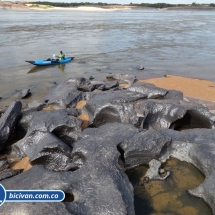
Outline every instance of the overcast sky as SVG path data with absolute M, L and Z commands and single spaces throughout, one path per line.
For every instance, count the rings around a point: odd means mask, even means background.
M 147 1 L 141 0 L 50 0 L 47 1 L 53 2 L 69 2 L 67 3 L 76 2 L 91 2 L 98 3 L 96 2 L 111 3 L 125 4 L 134 3 L 156 3 L 161 2 L 173 4 L 192 4 L 194 2 L 201 4 L 215 3 L 215 0 L 145 0 Z M 48 0 L 40 0 L 41 1 L 46 1 Z M 37 1 L 39 1 L 38 0 L 34 0 Z

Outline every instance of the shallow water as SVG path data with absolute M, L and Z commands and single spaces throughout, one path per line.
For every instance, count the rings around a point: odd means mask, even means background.
M 131 73 L 139 77 L 144 78 L 163 76 L 165 74 L 171 74 L 215 80 L 214 76 L 215 60 L 214 62 L 215 50 L 215 13 L 212 11 L 179 11 L 157 10 L 133 10 L 97 12 L 77 11 L 45 11 L 23 10 L 0 10 L 0 82 L 0 97 L 4 97 L 0 102 L 7 103 L 14 99 L 19 98 L 19 93 L 15 90 L 20 90 L 27 87 L 31 88 L 32 96 L 27 101 L 34 100 L 42 97 L 54 86 L 52 82 L 60 82 L 70 77 L 81 75 L 88 77 L 92 75 L 99 79 L 103 79 L 109 72 Z M 58 54 L 60 50 L 63 50 L 67 56 L 75 56 L 74 60 L 63 67 L 56 66 L 43 68 L 39 67 L 35 67 L 25 62 L 25 60 L 46 59 L 54 54 Z M 140 71 L 136 69 L 141 65 L 144 65 L 146 70 Z
M 199 198 L 190 195 L 187 191 L 193 189 L 197 187 L 204 182 L 204 177 L 200 171 L 192 165 L 188 163 L 184 162 L 171 158 L 166 163 L 163 167 L 166 171 L 170 171 L 170 176 L 164 181 L 151 181 L 148 183 L 144 183 L 144 176 L 148 168 L 147 166 L 140 166 L 126 172 L 130 180 L 134 187 L 134 202 L 136 215 L 199 215 L 212 215 L 211 209 L 209 207 L 204 201 Z

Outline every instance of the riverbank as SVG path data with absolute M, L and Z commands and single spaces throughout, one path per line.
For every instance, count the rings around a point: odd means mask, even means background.
M 177 7 L 179 6 L 164 8 L 146 7 L 127 5 L 94 5 L 90 5 L 84 6 L 86 5 L 81 6 L 67 7 L 54 7 L 50 5 L 34 4 L 28 4 L 21 2 L 8 2 L 4 1 L 6 2 L 0 2 L 0 9 L 22 9 L 41 10 L 64 10 L 93 11 L 106 11 L 125 10 L 132 10 L 130 9 L 139 10 L 215 10 L 215 7 L 211 7 L 207 5 L 199 6 L 201 5 L 195 6 L 185 6 Z
M 205 80 L 193 78 L 184 77 L 180 76 L 166 75 L 166 77 L 153 78 L 147 79 L 143 79 L 141 75 L 141 78 L 137 76 L 137 82 L 140 82 L 151 83 L 157 86 L 158 87 L 163 88 L 169 90 L 177 90 L 183 92 L 184 96 L 196 99 L 203 100 L 204 102 L 202 103 L 208 103 L 205 101 L 209 101 L 209 105 L 210 105 L 214 102 L 215 104 L 215 82 L 209 81 L 210 80 Z M 33 92 L 31 97 L 27 97 L 26 99 L 22 99 L 22 103 L 25 104 L 32 101 L 42 99 L 43 95 L 43 90 L 46 88 L 42 88 L 37 90 L 37 93 Z M 4 107 L 9 105 L 13 100 L 19 100 L 19 92 L 15 92 L 17 93 L 7 98 L 3 97 L 2 96 L 2 100 L 0 100 L 0 108 L 4 108 Z M 128 84 L 122 84 L 121 87 L 125 87 L 125 88 L 129 86 Z M 213 110 L 215 110 L 215 107 L 212 107 Z M 48 89 L 51 90 L 52 88 Z
M 0 9 L 20 9 L 39 10 L 62 10 L 81 11 L 107 11 L 124 10 L 128 10 L 137 8 L 138 10 L 138 7 L 134 6 L 114 5 L 100 6 L 95 5 L 91 6 L 84 6 L 64 7 L 54 7 L 49 5 L 35 4 L 27 4 L 23 3 L 5 2 L 0 2 Z M 150 9 L 152 8 L 147 8 Z

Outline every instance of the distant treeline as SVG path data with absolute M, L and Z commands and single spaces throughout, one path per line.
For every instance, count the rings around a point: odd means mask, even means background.
M 34 2 L 29 2 L 27 3 L 33 4 L 48 5 L 56 7 L 71 7 L 84 6 L 82 5 L 89 6 L 101 6 L 122 5 L 120 4 L 109 4 L 100 2 L 96 3 L 84 2 L 78 3 L 74 2 L 70 3 L 58 2 L 45 2 L 38 1 Z M 129 6 L 149 7 L 156 8 L 160 8 L 177 7 L 175 6 L 179 7 L 188 6 L 188 4 L 175 4 L 157 3 L 152 4 L 148 3 L 142 3 L 138 4 L 134 3 L 130 3 Z M 189 6 L 206 6 L 206 4 L 205 5 L 197 4 L 194 2 Z M 211 3 L 212 4 L 208 4 L 207 6 L 215 7 L 215 4 Z
M 72 3 L 56 2 L 47 2 L 35 1 L 37 2 L 33 1 L 35 2 L 27 2 L 30 4 L 34 4 L 49 5 L 56 7 L 69 7 L 84 6 L 82 5 L 88 6 L 99 5 L 97 6 L 113 5 L 120 5 L 118 4 L 109 4 L 100 2 L 96 3 L 84 2 L 78 3 L 74 2 Z
M 139 4 L 131 3 L 128 5 L 136 6 L 147 7 L 158 8 L 163 9 L 161 8 L 176 7 L 180 7 L 189 6 L 187 5 L 192 6 L 213 6 L 214 8 L 215 4 L 198 4 L 194 2 L 191 4 L 174 4 L 158 3 L 153 3 L 155 4 L 147 3 L 141 3 Z
M 142 3 L 138 4 L 134 3 L 130 3 L 129 5 L 134 6 L 149 7 L 156 8 L 161 8 L 159 9 L 164 8 L 179 6 L 188 6 L 186 5 L 180 4 L 176 5 L 163 3 L 153 3 L 155 4 L 147 3 Z

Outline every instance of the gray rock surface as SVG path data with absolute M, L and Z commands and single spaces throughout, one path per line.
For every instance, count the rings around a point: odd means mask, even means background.
M 37 100 L 30 102 L 27 104 L 27 106 L 28 111 L 29 109 L 33 110 L 31 109 L 38 111 L 42 110 L 42 109 L 45 105 L 46 103 L 42 100 Z
M 0 181 L 4 180 L 4 179 L 12 177 L 17 175 L 21 173 L 23 171 L 21 170 L 17 170 L 7 169 L 7 170 L 0 172 Z
M 82 100 L 82 92 L 77 90 L 77 84 L 84 83 L 86 79 L 83 78 L 83 81 L 80 77 L 79 79 L 69 79 L 61 84 L 57 85 L 44 99 L 47 103 L 47 106 L 51 106 L 55 109 L 63 109 L 69 107 L 74 107 L 77 103 L 78 101 Z
M 140 164 L 147 164 L 153 159 L 158 159 L 162 149 L 164 145 L 168 144 L 169 141 L 170 143 L 171 138 L 169 138 L 166 134 L 166 136 L 161 133 L 153 131 L 143 131 L 136 134 L 132 137 L 124 141 L 119 145 L 122 150 L 124 151 L 125 167 L 134 167 Z
M 0 159 L 0 171 L 2 171 L 8 168 L 9 168 L 9 164 L 7 158 L 8 157 L 4 157 Z
M 22 140 L 21 140 L 15 144 L 22 151 L 27 155 L 32 165 L 41 164 L 42 164 L 48 169 L 56 171 L 64 171 L 68 169 L 71 163 L 71 157 L 70 152 L 71 154 L 72 149 L 54 135 L 52 133 L 46 132 L 36 131 L 28 135 Z
M 119 215 L 134 215 L 133 194 L 133 188 L 126 175 L 119 165 L 119 160 L 124 161 L 125 170 L 145 163 L 151 167 L 146 175 L 148 180 L 160 180 L 164 179 L 159 175 L 160 165 L 171 157 L 194 164 L 205 176 L 205 181 L 198 187 L 188 192 L 193 195 L 199 197 L 209 204 L 215 215 L 215 197 L 214 193 L 215 187 L 215 134 L 214 129 L 215 117 L 205 106 L 214 108 L 213 104 L 205 102 L 196 105 L 192 99 L 183 98 L 182 92 L 172 90 L 168 91 L 149 84 L 134 83 L 135 77 L 127 75 L 118 74 L 108 77 L 118 81 L 108 82 L 91 81 L 82 77 L 71 78 L 59 85 L 42 101 L 33 103 L 23 110 L 15 131 L 19 133 L 22 129 L 24 138 L 12 145 L 12 151 L 9 157 L 22 157 L 27 155 L 34 166 L 29 170 L 21 174 L 17 171 L 11 171 L 5 158 L 0 160 L 0 178 L 1 182 L 6 189 L 62 189 L 66 194 L 75 197 L 70 202 L 50 203 L 4 203 L 1 207 L 0 214 L 20 214 L 24 212 L 28 214 L 54 214 L 87 215 L 97 214 L 102 215 L 110 214 Z M 13 111 L 14 103 L 4 114 L 0 120 L 2 127 L 0 134 L 8 127 L 6 122 L 10 122 L 10 115 L 13 115 L 10 131 L 2 135 L 3 143 L 2 147 L 13 129 L 21 109 L 20 103 Z M 82 121 L 76 118 L 80 113 L 88 114 L 90 118 L 89 123 L 91 127 L 81 131 Z M 73 108 L 77 102 L 84 99 L 89 101 L 81 111 Z M 40 111 L 46 100 L 47 105 L 61 110 L 49 111 Z M 117 83 L 128 83 L 132 86 L 127 90 L 120 90 Z M 88 92 L 79 91 L 88 87 Z M 12 177 L 17 172 L 18 176 Z M 95 92 L 89 87 L 93 87 Z
M 21 92 L 21 99 L 23 99 L 29 97 L 31 94 L 30 89 L 23 89 Z
M 100 94 L 100 93 L 90 99 L 85 106 L 85 110 L 89 117 L 90 118 L 89 123 L 95 126 L 96 127 L 98 127 L 107 123 L 120 122 L 135 124 L 137 123 L 138 119 L 134 111 L 134 106 L 132 102 L 134 102 L 138 100 L 146 98 L 144 94 L 126 91 L 115 91 L 114 93 L 110 92 Z
M 0 215 L 12 215 L 16 214 L 20 212 L 20 214 L 33 215 L 40 215 L 44 214 L 61 215 L 59 214 L 68 215 L 73 215 L 66 209 L 66 205 L 64 203 L 60 202 L 53 202 L 55 203 L 46 202 L 40 203 L 42 202 L 26 202 L 28 203 L 22 202 L 23 203 L 17 202 L 13 202 L 13 204 L 12 204 L 9 202 L 5 202 L 2 206 L 1 208 Z
M 215 185 L 214 181 L 215 173 L 215 168 L 214 164 L 215 160 L 215 137 L 213 129 L 193 129 L 185 132 L 167 131 L 162 132 L 163 134 L 168 135 L 172 139 L 171 143 L 161 154 L 160 160 L 163 161 L 170 157 L 170 156 L 178 159 L 184 161 L 191 163 L 199 169 L 206 177 L 204 182 L 198 187 L 193 190 L 189 191 L 191 194 L 201 198 L 210 205 L 214 215 L 215 213 L 215 197 L 214 193 Z
M 61 172 L 56 172 L 50 171 L 41 166 L 35 166 L 31 169 L 16 177 L 2 181 L 2 185 L 7 189 L 57 189 L 62 190 L 66 193 L 74 196 L 74 202 L 55 203 L 53 207 L 49 207 L 49 203 L 40 203 L 40 205 L 31 203 L 27 205 L 24 203 L 12 204 L 10 210 L 12 215 L 15 211 L 18 213 L 22 211 L 25 207 L 30 208 L 30 211 L 40 211 L 44 208 L 46 208 L 47 214 L 52 214 L 52 210 L 57 210 L 58 206 L 66 214 L 80 215 L 83 214 L 88 215 L 97 214 L 134 215 L 133 196 L 133 188 L 124 172 L 120 169 L 118 162 L 120 154 L 116 147 L 124 140 L 134 135 L 140 131 L 130 124 L 113 123 L 115 124 L 107 124 L 97 129 L 95 128 L 90 131 L 82 140 L 76 142 L 72 153 L 73 165 L 76 169 L 75 171 Z M 6 211 L 8 211 L 6 202 L 1 208 L 0 214 Z M 104 141 L 100 138 L 103 137 Z
M 66 135 L 67 136 L 72 138 L 73 139 L 77 140 L 79 135 L 80 135 L 82 121 L 71 115 L 70 114 L 70 113 L 74 114 L 72 109 L 62 109 L 58 110 L 46 111 L 31 112 L 23 116 L 19 123 L 19 127 L 20 126 L 29 134 L 33 133 L 36 131 L 46 132 L 46 131 L 55 133 L 56 134 L 62 137 Z M 72 142 L 70 139 L 70 143 Z
M 178 130 L 194 128 L 214 128 L 215 122 L 215 115 L 209 112 L 208 108 L 201 105 L 195 104 L 188 104 L 185 102 L 178 103 L 173 100 L 147 100 L 143 101 L 135 103 L 135 110 L 138 116 L 141 116 L 143 119 L 143 128 L 147 129 L 152 128 L 158 130 L 164 128 L 170 128 Z
M 136 76 L 131 75 L 127 74 L 124 74 L 116 73 L 114 74 L 110 74 L 107 76 L 105 77 L 109 80 L 118 80 L 120 84 L 130 84 L 130 85 L 134 83 L 136 80 Z
M 181 91 L 173 90 L 168 90 L 166 95 L 160 98 L 163 99 L 170 99 L 176 101 L 174 102 L 178 101 L 179 102 L 183 100 L 183 96 L 184 97 L 182 92 Z
M 214 129 L 191 129 L 186 131 L 180 132 L 169 129 L 165 129 L 158 131 L 153 131 L 142 133 L 137 134 L 133 137 L 121 143 L 120 146 L 124 151 L 125 162 L 125 166 L 129 167 L 134 166 L 141 164 L 148 164 L 150 159 L 142 159 L 146 156 L 152 152 L 156 149 L 156 154 L 155 158 L 161 161 L 161 162 L 165 162 L 168 158 L 173 157 L 182 161 L 185 161 L 194 165 L 204 174 L 206 178 L 203 184 L 193 190 L 188 191 L 193 195 L 203 198 L 205 202 L 209 204 L 212 209 L 214 215 L 215 213 L 215 198 L 214 191 L 215 185 L 214 181 L 215 173 L 215 168 L 214 164 L 215 160 L 215 134 Z M 136 138 L 141 134 L 143 136 L 147 136 L 144 138 Z
M 29 170 L 15 177 L 5 180 L 1 181 L 1 184 L 8 190 L 62 190 L 66 193 L 73 193 L 69 189 L 71 181 L 71 172 L 67 172 L 63 173 L 50 171 L 39 165 L 36 165 Z M 66 209 L 66 205 L 62 202 L 58 203 L 40 203 L 42 202 L 36 203 L 23 203 L 25 202 L 13 203 L 13 204 L 5 202 L 1 208 L 0 214 L 4 215 L 5 214 L 9 215 L 16 214 L 21 214 L 24 212 L 29 215 L 38 214 L 38 215 L 43 214 L 59 214 L 59 212 L 67 214 L 72 214 Z
M 147 98 L 150 99 L 154 99 L 162 97 L 164 97 L 167 93 L 169 91 L 162 88 L 157 87 L 153 84 L 141 82 L 138 83 L 135 83 L 130 86 L 127 90 L 130 91 L 140 93 L 147 95 Z
M 80 85 L 77 86 L 78 90 L 80 90 L 84 92 L 90 92 L 96 90 L 96 89 L 104 91 L 107 90 L 114 88 L 119 86 L 119 85 L 118 81 L 107 81 L 109 82 L 101 81 L 91 81 L 84 84 Z
M 160 176 L 159 171 L 161 164 L 161 162 L 157 160 L 153 159 L 149 162 L 149 168 L 146 173 L 144 177 L 144 181 L 153 180 L 164 180 L 171 174 L 169 173 L 171 172 L 167 171 L 165 176 L 163 177 Z
M 15 101 L 17 102 L 12 102 L 11 104 L 2 116 L 1 115 L 0 122 L 0 150 L 3 149 L 4 146 L 12 131 L 13 131 L 19 116 L 21 111 L 22 105 L 23 104 L 19 101 Z
M 15 154 L 22 156 L 27 155 L 29 159 L 32 164 L 43 164 L 46 168 L 51 169 L 57 171 L 63 171 L 69 168 L 71 161 L 71 157 L 70 155 L 74 142 L 81 138 L 81 126 L 82 122 L 81 120 L 70 115 L 69 112 L 72 109 L 68 109 L 69 111 L 61 109 L 62 110 L 47 111 L 43 111 L 35 112 L 27 114 L 21 119 L 19 124 L 22 129 L 26 131 L 26 134 L 24 138 L 14 144 L 12 147 L 11 157 Z M 20 149 L 21 152 L 17 153 L 17 149 Z

